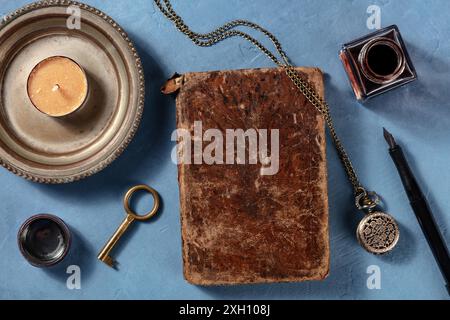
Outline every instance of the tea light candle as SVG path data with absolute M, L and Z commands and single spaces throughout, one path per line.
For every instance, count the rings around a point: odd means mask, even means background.
M 29 76 L 27 86 L 28 95 L 33 105 L 40 111 L 52 117 L 61 117 L 72 113 L 80 108 L 85 102 L 88 92 L 88 83 L 86 75 L 84 71 L 76 62 L 69 58 L 60 56 L 56 56 L 47 58 L 35 66 Z

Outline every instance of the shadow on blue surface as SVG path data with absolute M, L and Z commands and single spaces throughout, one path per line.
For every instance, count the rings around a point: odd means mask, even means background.
M 95 258 L 96 254 L 95 250 L 94 250 L 79 232 L 69 225 L 70 230 L 72 235 L 72 245 L 69 252 L 68 256 L 59 264 L 53 267 L 47 269 L 43 269 L 46 274 L 50 277 L 63 283 L 67 281 L 68 274 L 66 272 L 68 266 L 75 265 L 79 266 L 83 272 L 83 277 L 88 280 L 93 271 L 94 267 L 97 262 Z
M 417 245 L 416 240 L 417 240 L 408 228 L 402 224 L 399 223 L 400 234 L 400 238 L 398 243 L 394 251 L 390 253 L 385 255 L 377 256 L 378 259 L 382 261 L 390 264 L 401 265 L 406 265 L 412 261 L 417 254 Z
M 448 105 L 447 93 L 450 87 L 450 78 L 447 76 L 450 71 L 450 66 L 436 55 L 430 55 L 430 53 L 411 43 L 407 43 L 410 52 L 418 73 L 418 80 L 408 85 L 366 102 L 365 106 L 372 110 L 380 116 L 387 118 L 404 129 L 411 135 L 411 139 L 415 138 L 420 139 L 436 135 L 440 135 L 447 130 L 450 125 L 450 109 Z M 423 59 L 415 58 L 416 57 L 424 57 Z M 394 100 L 395 95 L 399 96 Z

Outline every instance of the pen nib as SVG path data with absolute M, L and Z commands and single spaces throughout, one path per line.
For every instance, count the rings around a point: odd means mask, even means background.
M 385 139 L 391 149 L 396 147 L 397 145 L 397 144 L 394 138 L 391 133 L 390 133 L 384 128 L 383 127 L 383 131 Z

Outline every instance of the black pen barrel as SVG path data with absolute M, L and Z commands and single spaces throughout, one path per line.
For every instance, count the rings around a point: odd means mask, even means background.
M 390 154 L 396 166 L 401 179 L 408 197 L 411 202 L 420 199 L 424 198 L 423 194 L 410 168 L 402 150 L 400 146 L 396 146 L 395 148 L 390 149 Z
M 450 259 L 448 250 L 446 246 L 443 238 L 441 234 L 429 207 L 425 199 L 422 199 L 411 202 L 411 205 L 419 223 L 427 240 L 435 258 L 444 277 L 448 287 L 450 284 Z
M 444 240 L 432 214 L 431 210 L 410 168 L 402 150 L 398 145 L 394 148 L 390 149 L 390 154 L 397 168 L 412 208 L 416 216 L 422 230 L 444 277 L 450 294 L 450 256 Z

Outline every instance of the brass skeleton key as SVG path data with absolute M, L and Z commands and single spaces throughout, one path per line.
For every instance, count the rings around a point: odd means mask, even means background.
M 158 211 L 160 202 L 159 197 L 157 191 L 150 187 L 146 185 L 139 185 L 130 189 L 126 194 L 123 201 L 125 212 L 126 210 L 126 217 L 122 223 L 111 238 L 106 244 L 99 254 L 97 258 L 112 268 L 116 267 L 116 262 L 112 257 L 111 259 L 110 253 L 120 238 L 125 232 L 134 220 L 140 221 L 144 221 L 149 219 L 153 217 Z M 136 192 L 141 190 L 147 191 L 152 194 L 154 201 L 153 207 L 151 211 L 144 215 L 139 215 L 132 211 L 130 207 L 130 199 Z

